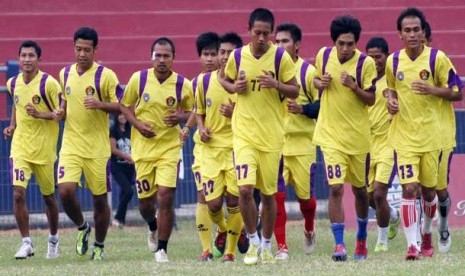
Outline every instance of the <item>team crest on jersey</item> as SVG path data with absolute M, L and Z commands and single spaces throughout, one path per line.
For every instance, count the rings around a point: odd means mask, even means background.
M 85 91 L 86 91 L 86 95 L 90 96 L 94 95 L 95 91 L 95 90 L 92 86 L 88 86 Z
M 34 95 L 32 98 L 32 103 L 36 105 L 37 105 L 39 104 L 41 99 L 40 98 L 38 95 Z
M 398 72 L 397 75 L 397 79 L 401 81 L 404 80 L 404 73 L 402 72 Z
M 419 73 L 420 79 L 421 79 L 425 81 L 429 79 L 430 73 L 430 72 L 425 69 L 424 69 Z
M 143 99 L 146 103 L 147 102 L 150 100 L 150 95 L 148 93 L 144 93 L 143 95 Z
M 207 107 L 211 107 L 212 103 L 211 99 L 209 98 L 207 98 L 206 101 L 206 105 Z
M 16 105 L 19 101 L 19 98 L 16 94 L 14 97 L 14 101 Z
M 67 95 L 70 95 L 71 91 L 71 89 L 68 85 L 65 90 Z
M 173 107 L 175 105 L 176 101 L 177 100 L 173 97 L 171 96 L 167 98 L 166 99 L 166 103 L 168 107 Z

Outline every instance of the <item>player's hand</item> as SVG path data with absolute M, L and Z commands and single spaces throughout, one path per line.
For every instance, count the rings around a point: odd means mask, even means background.
M 35 106 L 30 103 L 28 103 L 25 108 L 28 115 L 31 116 L 35 118 L 37 118 L 38 114 L 38 112 L 35 107 Z
M 231 118 L 234 110 L 235 104 L 230 98 L 228 98 L 229 102 L 230 103 L 224 104 L 226 103 L 222 103 L 220 107 L 220 113 L 224 116 L 228 118 Z
M 163 121 L 167 126 L 172 127 L 178 124 L 182 121 L 182 116 L 181 116 L 183 112 L 181 109 L 176 109 L 178 110 L 168 110 L 169 113 L 163 117 Z
M 238 94 L 242 94 L 246 92 L 247 92 L 247 79 L 243 78 L 245 79 L 237 79 L 234 83 L 234 92 Z
M 211 140 L 211 130 L 208 128 L 201 128 L 199 131 L 201 141 L 203 142 L 207 142 Z
M 64 109 L 60 108 L 58 109 L 56 109 L 52 111 L 52 116 L 53 120 L 58 121 L 64 120 L 63 119 L 65 115 L 65 113 Z
M 319 88 L 323 89 L 327 88 L 329 86 L 332 79 L 331 75 L 327 73 L 323 74 L 325 75 L 320 76 L 320 79 L 321 87 Z
M 190 133 L 190 129 L 189 128 L 185 126 L 186 127 L 183 127 L 179 135 L 179 136 L 181 143 L 185 143 L 188 139 Z
M 126 163 L 133 164 L 134 164 L 134 161 L 130 155 L 126 154 L 125 153 L 124 159 L 128 162 Z
M 263 88 L 273 88 L 277 89 L 279 85 L 279 84 L 278 80 L 275 79 L 273 74 L 270 72 L 266 71 L 262 69 L 263 75 L 261 75 L 257 76 L 257 78 L 262 89 Z
M 296 114 L 301 114 L 303 113 L 303 109 L 302 105 L 298 104 L 295 99 L 290 99 L 289 97 L 287 104 L 287 108 L 289 113 Z
M 3 132 L 4 136 L 5 141 L 6 140 L 12 137 L 14 133 L 15 129 L 15 126 L 9 126 L 5 128 L 4 128 Z
M 102 107 L 102 103 L 98 100 L 91 96 L 88 96 L 84 98 L 84 105 L 86 109 L 100 109 Z
M 412 82 L 411 87 L 411 88 L 415 94 L 422 95 L 427 95 L 432 94 L 430 89 L 431 87 L 428 83 L 422 80 L 416 80 Z
M 146 138 L 152 138 L 156 136 L 156 134 L 154 131 L 152 126 L 148 123 L 139 122 L 134 125 L 136 128 L 141 134 L 143 136 Z
M 342 71 L 340 78 L 340 82 L 345 86 L 349 88 L 353 91 L 355 91 L 357 87 L 357 85 L 353 76 L 351 76 L 348 72 L 344 71 L 343 73 Z
M 396 98 L 390 97 L 388 99 L 387 106 L 388 112 L 393 115 L 397 114 L 399 112 L 399 108 L 398 101 Z

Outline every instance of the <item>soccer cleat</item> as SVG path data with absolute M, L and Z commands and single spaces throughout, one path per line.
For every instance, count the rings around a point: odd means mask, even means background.
M 77 254 L 81 256 L 85 255 L 88 250 L 88 242 L 89 236 L 91 232 L 91 228 L 89 224 L 86 221 L 86 228 L 83 230 L 78 231 L 78 233 L 76 245 L 76 250 Z
M 104 249 L 102 247 L 94 246 L 93 246 L 90 258 L 90 260 L 96 260 L 100 261 L 104 260 Z
M 448 228 L 447 230 L 441 231 L 439 231 L 438 244 L 438 249 L 440 253 L 446 253 L 449 251 L 451 244 L 451 239 L 450 234 Z
M 354 253 L 354 259 L 357 260 L 364 260 L 367 258 L 368 252 L 366 244 L 366 240 L 361 239 L 356 241 L 356 247 Z
M 214 242 L 213 251 L 213 255 L 215 258 L 219 258 L 223 256 L 225 249 L 226 242 L 227 236 L 227 232 L 220 232 L 218 231 Z
M 258 260 L 258 256 L 260 255 L 260 251 L 261 249 L 260 244 L 255 244 L 251 243 L 247 252 L 244 258 L 244 263 L 247 265 L 256 265 Z
M 421 250 L 420 254 L 426 257 L 432 257 L 434 253 L 434 248 L 432 244 L 432 233 L 424 233 L 422 237 Z
M 304 244 L 304 253 L 306 254 L 310 254 L 314 252 L 315 246 L 315 232 L 313 231 L 308 232 L 304 230 L 304 237 L 305 235 Z
M 386 243 L 382 243 L 378 242 L 377 243 L 375 247 L 374 252 L 387 252 L 388 250 L 388 245 Z
M 337 262 L 338 261 L 346 261 L 347 259 L 347 255 L 346 251 L 345 246 L 344 244 L 338 244 L 337 246 L 336 244 L 335 250 L 332 256 L 332 260 Z
M 279 245 L 278 248 L 279 248 L 276 254 L 275 259 L 279 261 L 287 261 L 289 258 L 289 252 L 286 246 L 284 245 Z
M 46 257 L 48 259 L 55 258 L 59 257 L 59 243 L 58 239 L 56 243 L 55 243 L 49 240 L 48 243 Z
M 151 252 L 156 252 L 158 245 L 158 236 L 156 231 L 153 231 L 153 232 L 149 230 L 148 233 L 147 243 L 148 247 Z
M 396 221 L 390 221 L 389 225 L 388 234 L 387 236 L 389 240 L 391 240 L 395 238 L 398 233 L 398 227 L 400 223 L 400 214 L 398 209 L 397 211 L 398 217 Z
M 419 253 L 416 245 L 410 245 L 408 249 L 407 254 L 405 258 L 407 260 L 418 260 L 419 258 Z
M 157 263 L 165 263 L 169 262 L 168 256 L 164 249 L 159 249 L 155 254 L 155 259 Z
M 32 243 L 24 242 L 23 242 L 15 255 L 15 259 L 25 259 L 28 257 L 34 256 L 34 249 Z
M 245 228 L 243 228 L 239 237 L 238 243 L 237 245 L 238 249 L 241 254 L 245 254 L 247 251 L 249 247 L 249 240 L 246 233 Z
M 202 252 L 201 257 L 201 261 L 206 262 L 211 261 L 213 260 L 213 256 L 211 252 L 207 250 L 207 251 Z
M 228 254 L 230 253 L 226 254 L 225 254 L 223 258 L 223 262 L 226 263 L 228 263 L 235 262 L 235 258 L 234 254 Z
M 262 264 L 271 264 L 275 263 L 275 260 L 272 254 L 270 249 L 266 248 L 262 250 L 260 254 Z

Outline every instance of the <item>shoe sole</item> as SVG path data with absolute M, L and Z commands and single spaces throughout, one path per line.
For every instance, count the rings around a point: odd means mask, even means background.
M 419 256 L 406 256 L 406 260 L 408 261 L 412 261 L 419 260 Z
M 19 260 L 23 260 L 28 258 L 29 257 L 35 256 L 34 255 L 34 253 L 32 253 L 30 254 L 25 257 L 16 257 L 15 255 L 15 259 Z
M 333 254 L 332 259 L 333 261 L 338 262 L 342 262 L 340 261 L 344 262 L 347 261 L 347 255 L 343 256 L 334 256 Z

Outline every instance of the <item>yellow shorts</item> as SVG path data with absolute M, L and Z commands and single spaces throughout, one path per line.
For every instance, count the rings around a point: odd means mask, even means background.
M 396 160 L 399 179 L 401 184 L 406 184 L 411 183 L 420 182 L 422 186 L 430 188 L 435 188 L 437 183 L 438 175 L 438 171 L 440 150 L 434 150 L 434 151 L 418 153 L 413 152 L 401 151 L 396 151 L 397 161 Z
M 238 186 L 249 185 L 255 186 L 255 188 L 260 190 L 263 195 L 274 195 L 277 191 L 277 185 L 281 152 L 265 152 L 257 149 L 250 145 L 240 143 L 240 145 L 234 145 L 234 161 Z
M 438 179 L 437 183 L 436 190 L 442 190 L 446 189 L 449 183 L 449 179 L 450 167 L 453 155 L 453 148 L 449 148 L 445 149 L 442 149 L 441 155 L 438 172 Z
M 200 170 L 202 159 L 202 148 L 203 146 L 199 144 L 195 144 L 193 151 L 193 157 L 194 157 L 192 165 L 192 170 L 194 177 L 194 179 L 197 189 L 198 192 L 202 191 L 203 188 L 202 185 L 201 168 Z
M 177 181 L 178 177 L 178 172 L 179 160 L 177 157 L 172 159 L 162 159 L 147 161 L 139 161 L 135 162 L 136 174 L 136 188 L 139 199 L 146 198 L 153 196 L 157 191 L 159 186 L 171 188 L 176 188 Z
M 108 192 L 110 185 L 110 174 L 109 159 L 108 157 L 98 158 L 84 158 L 77 155 L 60 155 L 59 163 L 57 173 L 58 184 L 69 183 L 77 183 L 81 187 L 81 177 L 84 173 L 85 181 L 85 186 L 90 190 L 93 195 L 101 195 Z
M 233 152 L 231 148 L 215 148 L 206 146 L 202 146 L 202 160 L 201 167 L 202 169 L 203 191 L 206 201 L 210 201 L 218 198 L 224 195 L 226 191 L 231 194 L 238 197 L 239 195 L 233 160 Z
M 364 154 L 350 155 L 332 148 L 322 148 L 324 158 L 326 174 L 329 185 L 339 184 L 343 184 L 347 182 L 351 183 L 355 187 L 360 188 L 368 185 L 368 173 L 370 160 L 370 156 L 368 153 Z
M 393 180 L 397 173 L 396 168 L 394 161 L 394 151 L 392 156 L 385 156 L 377 158 L 370 159 L 370 167 L 368 179 L 369 179 L 369 185 L 367 191 L 370 193 L 374 191 L 374 182 L 376 181 L 380 183 L 385 184 L 389 186 L 391 185 Z
M 314 178 L 316 171 L 316 152 L 312 154 L 293 156 L 284 156 L 284 162 L 283 175 L 285 183 L 293 185 L 296 195 L 300 199 L 305 200 L 311 198 L 311 193 L 313 193 L 314 183 Z
M 44 164 L 38 164 L 19 159 L 10 158 L 10 165 L 11 175 L 13 186 L 19 186 L 25 189 L 27 188 L 32 172 L 35 176 L 37 184 L 38 183 L 41 193 L 46 196 L 53 194 L 55 190 L 54 167 L 54 163 Z

